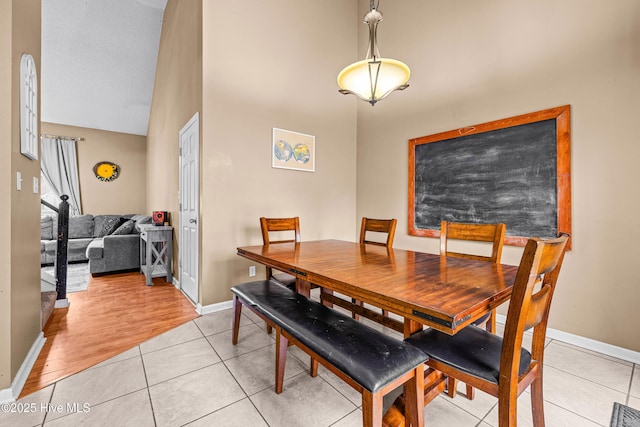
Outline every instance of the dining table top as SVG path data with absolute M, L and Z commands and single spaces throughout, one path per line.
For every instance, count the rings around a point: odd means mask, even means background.
M 338 240 L 318 240 L 305 242 L 237 247 L 237 254 L 243 257 L 296 276 L 299 281 L 305 281 L 395 313 L 416 324 L 427 325 L 449 334 L 453 334 L 497 307 L 509 299 L 518 267 L 482 261 L 451 257 L 427 253 Z

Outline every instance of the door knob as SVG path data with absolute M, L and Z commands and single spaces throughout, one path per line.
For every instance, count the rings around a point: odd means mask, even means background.
M 197 220 L 195 219 L 190 219 L 189 222 L 192 223 L 197 223 Z

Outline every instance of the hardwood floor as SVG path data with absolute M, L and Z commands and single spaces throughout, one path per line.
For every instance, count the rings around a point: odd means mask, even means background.
M 198 317 L 194 307 L 183 294 L 172 285 L 165 282 L 164 278 L 153 279 L 154 286 L 146 286 L 144 275 L 137 272 L 91 277 L 87 291 L 67 294 L 71 306 L 63 309 L 55 309 L 44 329 L 46 341 L 27 380 L 20 397 L 24 397 L 61 379 L 81 371 L 131 348 L 151 338 Z

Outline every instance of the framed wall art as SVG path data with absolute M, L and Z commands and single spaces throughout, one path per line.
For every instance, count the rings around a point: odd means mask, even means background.
M 273 128 L 272 141 L 272 167 L 277 168 L 297 170 L 311 172 L 315 172 L 315 136 L 300 133 L 277 128 Z

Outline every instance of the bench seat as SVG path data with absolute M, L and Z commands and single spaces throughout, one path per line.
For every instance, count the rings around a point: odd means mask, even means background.
M 423 352 L 414 347 L 363 324 L 346 315 L 307 298 L 273 281 L 264 280 L 246 283 L 232 287 L 236 315 L 234 319 L 234 339 L 236 344 L 241 306 L 245 305 L 255 312 L 276 330 L 276 393 L 281 392 L 289 340 L 312 357 L 311 373 L 314 377 L 317 373 L 317 362 L 321 363 L 363 394 L 363 415 L 364 425 L 379 425 L 382 421 L 382 396 L 400 385 L 407 383 L 405 389 L 412 395 L 406 400 L 416 402 L 416 424 L 422 425 L 422 406 L 423 372 L 423 364 L 428 358 Z

